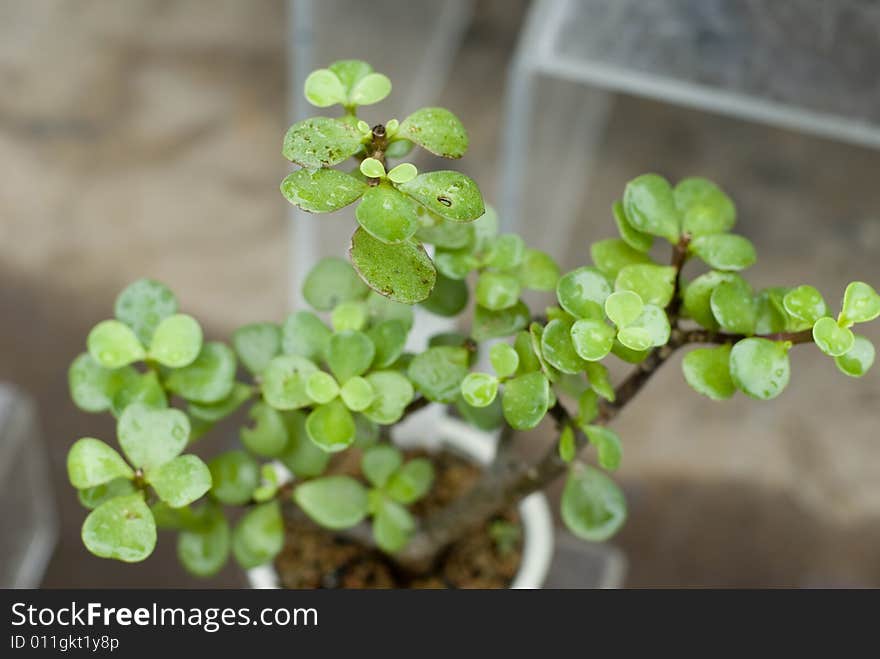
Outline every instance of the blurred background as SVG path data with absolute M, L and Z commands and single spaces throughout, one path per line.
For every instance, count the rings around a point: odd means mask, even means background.
M 813 284 L 835 305 L 850 279 L 880 285 L 880 5 L 870 0 L 545 0 L 349 1 L 267 0 L 8 0 L 0 5 L 0 383 L 0 479 L 0 586 L 243 586 L 243 576 L 232 568 L 206 583 L 185 575 L 167 541 L 143 565 L 127 566 L 91 557 L 78 539 L 84 513 L 65 477 L 65 451 L 79 436 L 113 437 L 113 419 L 80 413 L 68 399 L 66 371 L 95 322 L 111 316 L 114 297 L 129 282 L 144 275 L 166 282 L 212 337 L 227 337 L 237 324 L 283 318 L 298 298 L 298 280 L 320 254 L 342 252 L 352 225 L 351 214 L 298 218 L 277 191 L 289 166 L 279 154 L 286 126 L 309 111 L 299 92 L 306 73 L 340 58 L 364 58 L 394 80 L 392 96 L 366 113 L 368 119 L 402 118 L 417 106 L 441 103 L 463 118 L 472 146 L 460 165 L 500 210 L 507 229 L 516 230 L 571 268 L 588 261 L 588 242 L 615 234 L 610 208 L 629 179 L 651 170 L 675 180 L 695 173 L 717 181 L 738 204 L 740 230 L 758 247 L 759 262 L 749 273 L 755 286 Z M 619 477 L 629 496 L 630 520 L 614 542 L 629 562 L 626 586 L 880 586 L 880 370 L 857 382 L 840 374 L 831 360 L 807 346 L 794 354 L 792 384 L 780 399 L 762 404 L 739 396 L 724 405 L 710 403 L 687 388 L 675 358 L 616 423 L 627 449 Z M 525 450 L 550 441 L 549 431 L 530 433 Z M 877 342 L 876 325 L 864 333 Z

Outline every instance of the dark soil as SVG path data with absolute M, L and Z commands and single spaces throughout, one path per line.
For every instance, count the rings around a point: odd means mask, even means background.
M 418 576 L 404 574 L 385 554 L 323 529 L 304 519 L 287 519 L 286 524 L 286 543 L 275 563 L 283 588 L 505 588 L 510 584 L 520 564 L 522 545 L 521 533 L 513 545 L 502 550 L 490 532 L 491 523 L 502 520 L 519 526 L 519 517 L 513 508 L 499 516 L 453 545 L 441 557 L 433 572 Z M 431 493 L 412 507 L 412 511 L 419 519 L 459 497 L 472 486 L 480 472 L 479 468 L 454 455 L 445 453 L 430 456 L 435 466 L 436 478 Z

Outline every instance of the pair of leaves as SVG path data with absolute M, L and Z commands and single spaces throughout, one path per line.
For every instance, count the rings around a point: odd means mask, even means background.
M 341 60 L 331 64 L 328 68 L 315 70 L 307 77 L 304 87 L 305 96 L 310 103 L 318 107 L 327 107 L 338 104 L 348 107 L 375 104 L 384 99 L 391 91 L 391 83 L 387 76 L 375 72 L 369 64 L 360 60 Z

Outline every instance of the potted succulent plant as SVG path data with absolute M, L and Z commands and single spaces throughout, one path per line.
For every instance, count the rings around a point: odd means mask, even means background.
M 314 117 L 292 125 L 283 142 L 283 156 L 300 166 L 280 184 L 284 197 L 307 212 L 324 214 L 358 203 L 349 259 L 323 259 L 305 279 L 303 294 L 312 309 L 239 328 L 228 344 L 204 340 L 199 322 L 182 312 L 171 290 L 147 278 L 131 284 L 116 299 L 115 318 L 97 323 L 69 371 L 70 392 L 79 408 L 115 415 L 120 452 L 96 437 L 76 440 L 68 455 L 69 477 L 88 513 L 81 532 L 86 547 L 95 555 L 134 563 L 151 555 L 159 527 L 176 530 L 179 559 L 190 572 L 209 577 L 233 557 L 245 569 L 274 566 L 253 578 L 293 587 L 539 586 L 549 560 L 551 527 L 541 489 L 565 476 L 560 515 L 572 533 L 586 540 L 601 541 L 613 535 L 627 517 L 624 495 L 609 475 L 622 462 L 622 442 L 609 424 L 678 349 L 690 349 L 682 361 L 684 378 L 696 391 L 717 402 L 740 392 L 762 401 L 779 396 L 790 379 L 789 353 L 796 345 L 811 344 L 830 356 L 845 375 L 861 377 L 873 364 L 874 347 L 852 327 L 880 316 L 880 296 L 865 282 L 850 283 L 834 316 L 819 291 L 808 285 L 754 290 L 740 273 L 757 259 L 750 241 L 733 233 L 735 205 L 717 185 L 698 177 L 671 184 L 654 173 L 630 180 L 612 214 L 619 236 L 595 242 L 589 250 L 592 263 L 562 274 L 551 255 L 528 248 L 517 235 L 501 233 L 474 180 L 451 169 L 420 173 L 408 162 L 390 165 L 416 145 L 444 158 L 461 158 L 469 141 L 460 120 L 443 108 L 421 108 L 403 120 L 370 126 L 358 117 L 358 108 L 384 99 L 392 84 L 363 61 L 342 61 L 315 72 L 306 80 L 305 95 L 317 107 L 342 106 L 342 117 Z M 391 431 L 410 416 L 431 405 L 448 407 L 459 421 L 444 452 L 395 447 Z M 474 298 L 469 331 L 436 335 L 414 353 L 405 349 L 417 307 L 451 318 L 467 313 Z M 558 441 L 535 460 L 522 459 L 512 448 L 516 437 L 548 419 L 558 429 Z M 251 421 L 239 430 L 240 448 L 218 452 L 209 445 L 213 428 L 242 408 Z M 535 314 L 520 298 L 526 290 L 555 292 L 555 304 Z M 633 372 L 614 385 L 605 362 L 614 359 L 630 364 Z M 468 427 L 500 433 L 497 452 L 488 447 Z M 683 275 L 688 262 L 702 262 L 703 274 Z M 492 368 L 474 368 L 481 349 Z

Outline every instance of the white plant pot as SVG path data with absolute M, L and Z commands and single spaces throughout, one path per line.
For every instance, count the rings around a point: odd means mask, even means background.
M 551 511 L 546 496 L 541 492 L 536 492 L 520 501 L 519 509 L 523 530 L 523 548 L 520 567 L 511 584 L 511 589 L 532 589 L 541 588 L 547 576 L 554 553 L 554 528 Z M 497 440 L 492 434 L 483 432 L 457 420 L 444 415 L 436 419 L 443 440 L 442 444 L 484 466 L 489 464 L 494 456 Z M 273 565 L 270 564 L 247 570 L 247 577 L 252 589 L 272 589 L 280 587 L 279 577 Z

